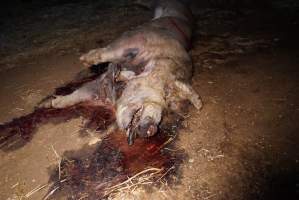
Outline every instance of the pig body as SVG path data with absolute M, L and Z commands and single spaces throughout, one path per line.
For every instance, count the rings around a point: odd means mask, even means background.
M 191 101 L 195 107 L 199 109 L 202 106 L 199 97 L 189 84 L 192 70 L 192 64 L 191 59 L 187 51 L 190 45 L 192 26 L 192 16 L 186 6 L 179 1 L 173 0 L 162 0 L 157 3 L 154 17 L 150 22 L 124 34 L 106 47 L 92 50 L 80 58 L 82 62 L 89 66 L 101 63 L 108 62 L 116 64 L 121 67 L 116 69 L 115 65 L 110 70 L 110 75 L 113 70 L 111 82 L 116 80 L 126 82 L 126 86 L 121 95 L 116 101 L 112 101 L 116 107 L 116 117 L 117 123 L 120 129 L 126 130 L 129 144 L 133 143 L 134 138 L 138 135 L 142 137 L 148 137 L 154 135 L 157 131 L 158 124 L 161 120 L 163 110 L 168 108 L 176 110 L 176 104 L 186 99 Z M 53 99 L 51 103 L 45 104 L 54 107 L 62 107 L 97 97 L 100 90 L 90 88 L 99 88 L 98 84 L 102 84 L 103 81 L 88 83 L 80 89 L 67 96 L 60 96 Z M 106 74 L 101 76 L 109 77 Z M 99 80 L 104 80 L 100 76 Z M 113 89 L 108 90 L 113 93 Z

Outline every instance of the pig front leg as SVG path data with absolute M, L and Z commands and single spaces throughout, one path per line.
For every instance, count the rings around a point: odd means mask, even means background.
M 107 46 L 103 48 L 94 49 L 85 54 L 80 57 L 81 62 L 86 66 L 95 65 L 106 62 L 119 63 L 129 62 L 135 59 L 138 60 L 143 58 L 139 58 L 138 54 L 141 54 L 141 52 L 145 45 L 146 41 L 145 36 L 141 33 L 137 33 L 133 32 L 124 35 Z
M 89 51 L 89 52 L 85 54 L 80 57 L 80 61 L 86 66 L 96 65 L 100 63 L 108 62 L 114 59 L 116 55 L 115 56 L 114 50 L 107 48 L 97 48 L 99 49 L 94 49 Z
M 140 50 L 136 47 L 124 47 L 120 46 L 114 47 L 107 46 L 109 47 L 94 49 L 85 54 L 80 57 L 80 61 L 86 66 L 96 65 L 101 63 L 110 62 L 115 63 L 128 62 L 136 57 Z

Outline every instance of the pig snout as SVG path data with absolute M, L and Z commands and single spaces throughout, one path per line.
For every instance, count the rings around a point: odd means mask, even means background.
M 155 102 L 144 102 L 142 98 L 141 102 L 135 102 L 135 104 L 130 103 L 125 105 L 121 104 L 118 105 L 116 115 L 117 123 L 120 129 L 125 130 L 128 138 L 128 142 L 131 146 L 133 144 L 136 137 L 140 137 L 143 138 L 152 136 L 156 134 L 158 130 L 158 126 L 161 120 L 163 107 L 159 104 Z
M 137 127 L 136 128 L 139 136 L 142 137 L 149 137 L 155 135 L 158 129 L 158 124 L 160 123 L 162 114 L 162 106 L 158 104 L 154 103 L 152 103 L 147 105 L 146 105 L 142 111 L 142 113 Z
M 138 125 L 136 132 L 137 130 L 137 134 L 141 137 L 149 137 L 155 135 L 158 129 L 158 125 L 155 122 L 155 120 L 149 117 L 143 121 L 140 122 L 139 127 Z
M 133 145 L 136 137 L 145 138 L 150 137 L 156 134 L 158 130 L 158 126 L 160 122 L 161 118 L 162 111 L 162 107 L 158 105 L 154 105 L 146 103 L 145 103 L 140 110 L 138 110 L 132 119 L 132 123 L 129 126 L 127 130 L 128 143 L 129 145 Z
M 139 121 L 139 125 L 136 126 L 138 127 L 133 127 L 132 129 L 128 129 L 127 134 L 127 140 L 129 145 L 133 145 L 134 143 L 135 138 L 138 136 L 142 138 L 146 138 L 152 136 L 156 134 L 158 130 L 158 125 L 156 122 L 156 120 L 150 117 L 148 117 L 143 120 Z

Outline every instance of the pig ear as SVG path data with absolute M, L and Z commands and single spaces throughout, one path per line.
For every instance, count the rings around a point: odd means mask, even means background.
M 202 102 L 200 97 L 194 89 L 189 84 L 181 82 L 182 81 L 175 81 L 175 83 L 174 85 L 177 90 L 180 97 L 184 99 L 188 99 L 199 111 L 202 107 Z
M 139 53 L 139 49 L 137 48 L 127 48 L 129 49 L 125 49 L 123 55 L 123 57 L 129 60 L 134 59 L 137 55 Z

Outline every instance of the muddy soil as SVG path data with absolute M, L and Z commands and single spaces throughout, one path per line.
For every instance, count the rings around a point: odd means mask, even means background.
M 299 20 L 292 13 L 279 10 L 247 10 L 237 11 L 202 8 L 195 4 L 193 8 L 196 19 L 193 46 L 191 53 L 194 64 L 193 86 L 203 99 L 204 106 L 201 112 L 191 108 L 175 141 L 175 146 L 168 150 L 184 149 L 186 158 L 172 178 L 175 179 L 164 194 L 169 199 L 298 199 L 299 167 L 298 131 L 299 127 L 299 71 L 298 26 Z M 14 118 L 30 113 L 39 101 L 53 92 L 55 88 L 73 79 L 75 75 L 84 68 L 78 61 L 79 55 L 93 48 L 105 45 L 124 31 L 150 19 L 151 12 L 143 7 L 129 4 L 107 5 L 103 6 L 102 2 L 89 1 L 82 3 L 75 1 L 71 3 L 45 5 L 39 9 L 32 7 L 23 8 L 19 14 L 1 19 L 0 46 L 0 97 L 0 122 L 6 122 Z M 42 199 L 47 192 L 48 187 L 31 195 L 27 194 L 38 186 L 48 183 L 51 174 L 58 164 L 57 154 L 62 156 L 65 152 L 79 150 L 83 147 L 101 140 L 98 135 L 92 134 L 82 137 L 78 132 L 83 120 L 79 118 L 56 124 L 46 124 L 41 126 L 31 141 L 21 148 L 8 152 L 0 151 L 0 199 L 27 199 Z

